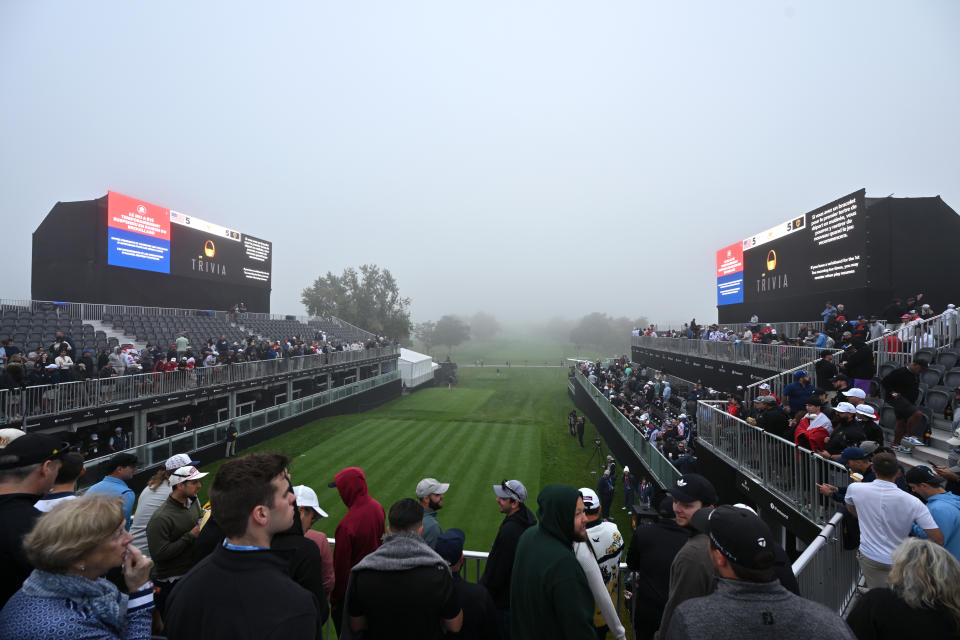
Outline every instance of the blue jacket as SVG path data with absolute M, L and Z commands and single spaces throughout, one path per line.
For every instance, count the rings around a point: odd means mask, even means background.
M 944 547 L 956 558 L 960 561 L 960 497 L 952 493 L 944 493 L 932 496 L 926 500 L 926 505 L 944 537 Z M 914 533 L 919 528 L 914 524 Z M 924 533 L 921 537 L 927 537 Z
M 609 476 L 604 475 L 600 477 L 598 484 L 597 493 L 601 496 L 613 497 L 614 492 L 614 487 L 612 481 Z
M 90 487 L 87 491 L 85 495 L 92 495 L 97 494 L 111 496 L 121 497 L 124 502 L 123 510 L 126 529 L 129 530 L 131 523 L 132 513 L 135 500 L 135 492 L 127 486 L 124 481 L 112 476 L 106 476 L 104 479 Z
M 783 388 L 783 395 L 788 401 L 791 413 L 795 413 L 804 409 L 807 400 L 813 393 L 815 387 L 811 384 L 804 386 L 798 381 L 794 381 Z

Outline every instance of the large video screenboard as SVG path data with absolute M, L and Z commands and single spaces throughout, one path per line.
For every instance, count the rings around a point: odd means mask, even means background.
M 866 285 L 864 212 L 865 192 L 860 190 L 717 251 L 716 258 L 717 304 L 722 305 L 759 302 L 862 287 Z
M 269 288 L 271 279 L 272 243 L 204 220 L 110 191 L 107 200 L 107 265 L 201 279 L 211 282 Z

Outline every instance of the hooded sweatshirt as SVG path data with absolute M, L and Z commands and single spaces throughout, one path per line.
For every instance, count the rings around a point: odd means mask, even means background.
M 340 522 L 335 530 L 334 560 L 335 586 L 331 596 L 331 601 L 335 606 L 342 601 L 347 587 L 350 569 L 367 555 L 377 549 L 385 532 L 385 513 L 381 504 L 369 495 L 365 475 L 362 469 L 355 467 L 348 467 L 337 473 L 334 479 L 341 499 L 348 508 L 348 512 Z
M 549 485 L 542 490 L 538 497 L 538 526 L 529 528 L 521 537 L 517 549 L 511 582 L 511 617 L 512 639 L 521 640 L 532 638 L 586 638 L 597 637 L 593 625 L 593 598 L 586 577 L 573 552 L 575 512 L 579 494 L 576 489 L 563 485 Z

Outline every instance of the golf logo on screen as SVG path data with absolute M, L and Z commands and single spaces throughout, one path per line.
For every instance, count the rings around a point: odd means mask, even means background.
M 766 259 L 766 266 L 769 271 L 772 271 L 776 269 L 777 259 L 776 253 L 772 248 L 768 253 Z
M 211 259 L 215 257 L 216 250 L 214 242 L 211 240 L 207 240 L 204 244 L 204 254 L 207 259 Z
M 760 274 L 761 277 L 756 280 L 756 293 L 759 294 L 785 289 L 789 287 L 789 273 L 785 273 L 781 268 L 781 273 L 773 273 L 778 268 L 778 257 L 775 249 L 770 249 L 766 255 L 764 263 L 766 271 Z
M 212 239 L 206 239 L 203 244 L 203 255 L 191 259 L 191 267 L 193 271 L 221 277 L 226 277 L 228 272 L 225 265 L 212 261 L 216 254 L 216 247 Z

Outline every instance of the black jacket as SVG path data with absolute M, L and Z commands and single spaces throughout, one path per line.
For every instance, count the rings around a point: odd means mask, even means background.
M 33 569 L 27 558 L 22 545 L 23 538 L 33 527 L 37 520 L 42 514 L 33 506 L 40 496 L 32 494 L 0 494 L 0 568 L 0 609 L 21 586 Z
M 531 511 L 524 503 L 517 512 L 504 518 L 490 551 L 480 583 L 489 591 L 498 609 L 510 609 L 510 584 L 516 548 L 521 534 L 528 528 L 537 524 L 537 519 Z
M 461 631 L 454 637 L 466 640 L 497 640 L 501 638 L 499 618 L 494 602 L 488 591 L 481 586 L 464 580 L 458 574 L 454 574 L 453 578 L 458 599 L 463 612 L 463 625 Z
M 872 350 L 867 347 L 861 347 L 849 352 L 845 362 L 845 373 L 851 378 L 869 380 L 874 377 L 876 370 L 874 363 Z
M 791 440 L 793 435 L 789 426 L 789 418 L 781 407 L 777 406 L 760 412 L 756 418 L 757 426 L 768 432 L 785 439 Z
M 919 393 L 919 376 L 915 374 L 906 367 L 900 367 L 890 373 L 882 379 L 882 384 L 887 393 L 897 392 L 905 399 L 912 404 L 916 404 Z
M 295 515 L 293 524 L 289 529 L 274 536 L 271 543 L 271 550 L 286 550 L 290 552 L 289 574 L 296 583 L 312 592 L 316 598 L 319 606 L 317 611 L 318 621 L 321 625 L 329 617 L 329 608 L 322 580 L 322 555 L 316 543 L 304 537 L 299 517 Z M 318 638 L 323 628 L 318 627 Z
M 690 530 L 678 526 L 674 520 L 665 519 L 651 525 L 637 527 L 629 546 L 627 557 L 628 569 L 638 573 L 632 599 L 635 607 L 634 614 L 636 627 L 653 632 L 658 628 L 669 593 L 670 569 L 675 556 L 690 537 Z
M 166 632 L 169 640 L 192 640 L 200 638 L 207 640 L 274 640 L 311 639 L 317 637 L 318 624 L 316 599 L 309 591 L 298 585 L 287 575 L 289 560 L 285 553 L 273 550 L 233 551 L 221 546 L 197 565 L 185 576 L 177 581 L 167 601 Z

